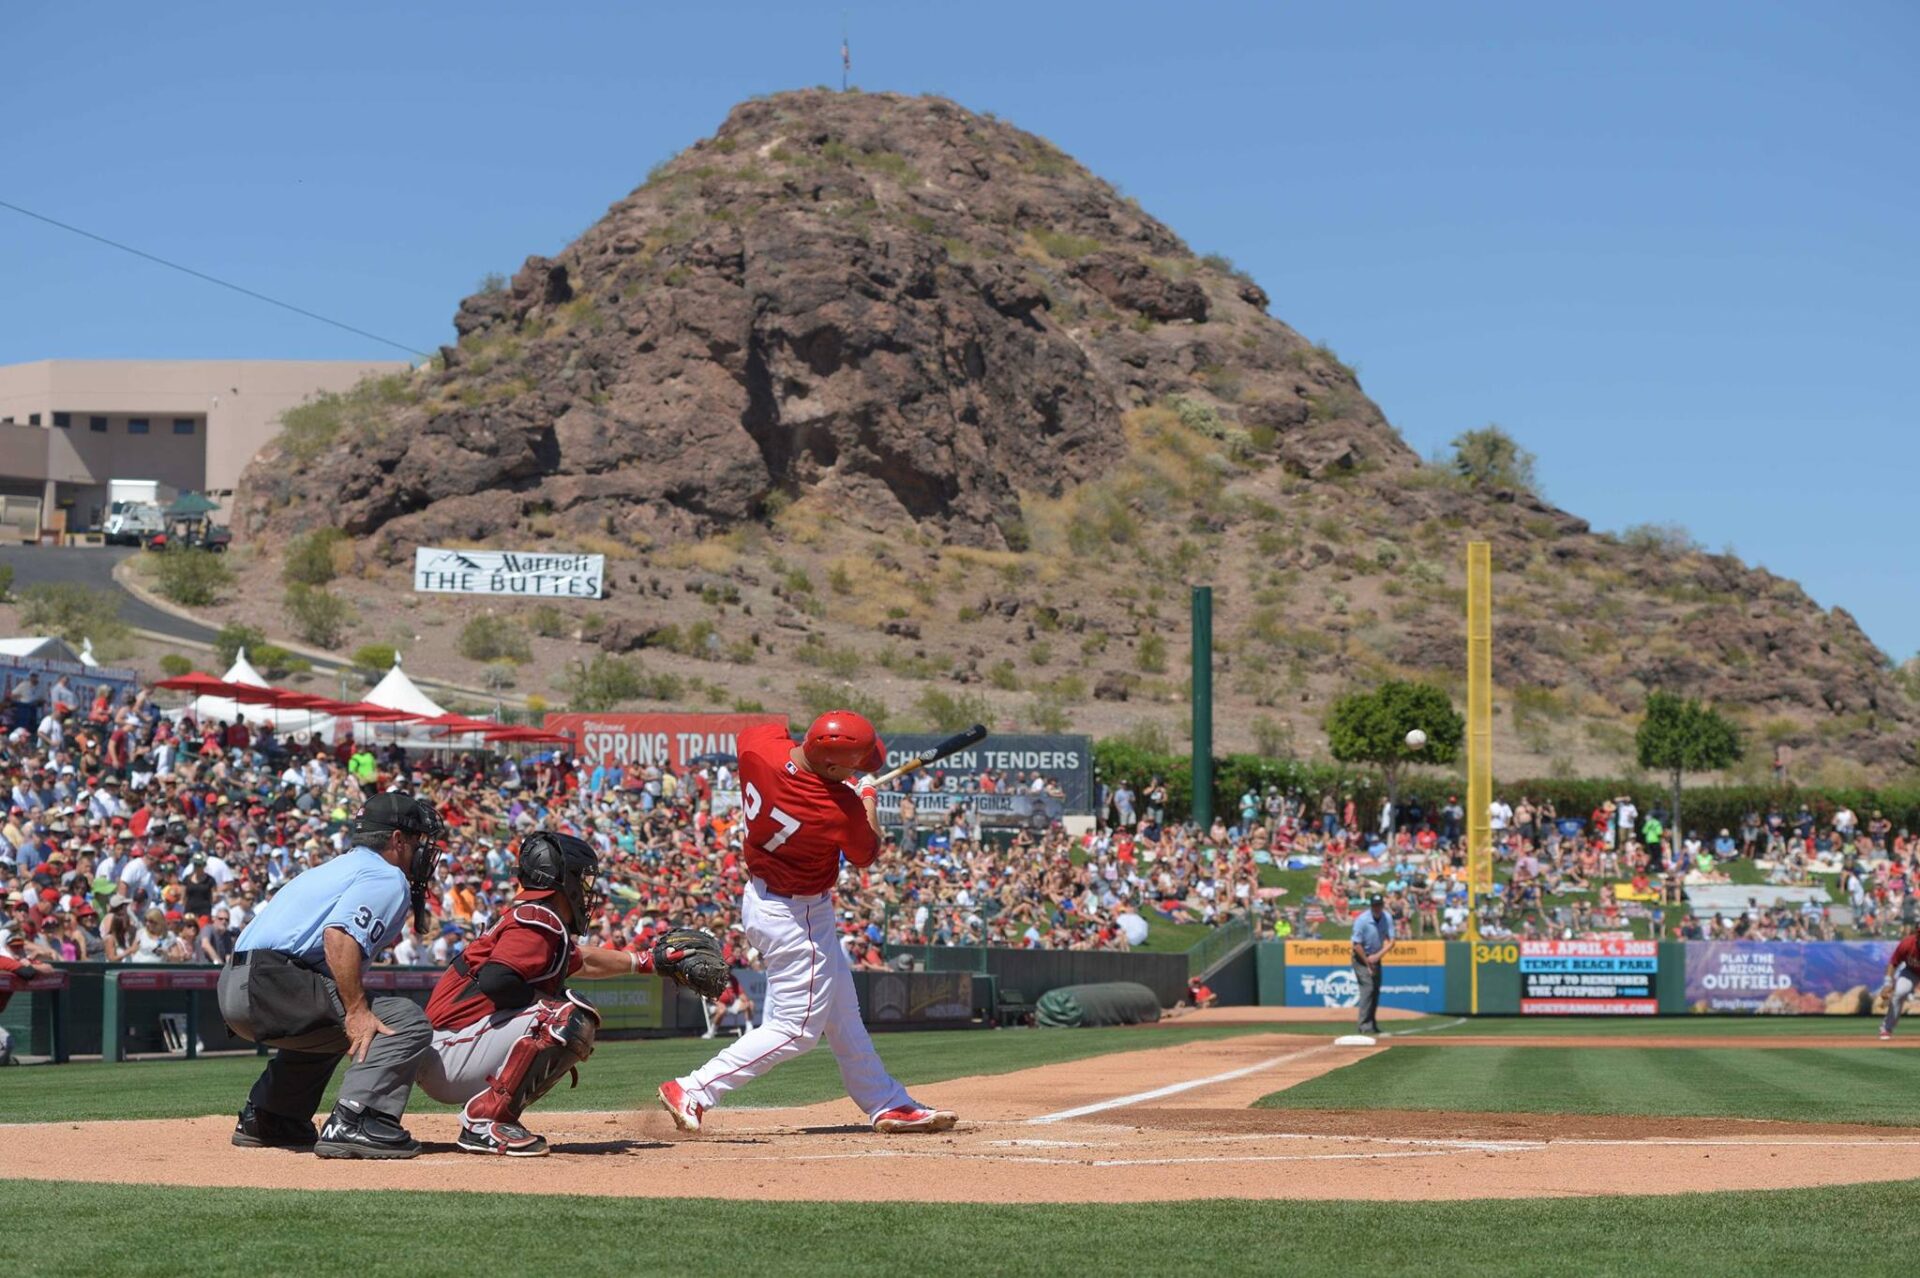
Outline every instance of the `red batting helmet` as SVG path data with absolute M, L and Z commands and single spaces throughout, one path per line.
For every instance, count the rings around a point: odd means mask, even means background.
M 863 716 L 848 710 L 835 710 L 819 716 L 809 728 L 802 744 L 803 753 L 814 767 L 831 764 L 870 772 L 878 768 L 885 759 L 884 747 L 872 723 Z

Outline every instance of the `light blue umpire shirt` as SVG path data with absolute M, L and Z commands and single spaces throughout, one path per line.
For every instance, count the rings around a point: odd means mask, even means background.
M 235 944 L 235 951 L 274 950 L 325 968 L 324 932 L 336 926 L 347 932 L 368 959 L 399 936 L 410 901 L 410 887 L 403 872 L 372 850 L 358 845 L 345 854 L 290 878 L 245 928 Z
M 1394 939 L 1392 915 L 1384 912 L 1376 919 L 1370 908 L 1358 915 L 1352 927 L 1352 940 L 1367 954 L 1375 953 L 1388 941 Z M 1354 961 L 1360 961 L 1357 954 Z

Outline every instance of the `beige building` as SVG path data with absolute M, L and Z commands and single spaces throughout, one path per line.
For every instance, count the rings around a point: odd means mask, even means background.
M 231 360 L 185 361 L 50 360 L 0 366 L 0 497 L 7 507 L 7 524 L 28 525 L 34 500 L 40 503 L 39 525 L 49 527 L 53 510 L 63 510 L 68 531 L 99 529 L 107 511 L 110 480 L 152 480 L 178 491 L 198 490 L 220 502 L 230 496 L 246 463 L 279 431 L 280 414 L 321 391 L 343 391 L 365 376 L 407 369 L 405 362 Z

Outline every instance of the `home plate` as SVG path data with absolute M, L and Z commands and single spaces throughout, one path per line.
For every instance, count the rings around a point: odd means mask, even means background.
M 1338 1046 L 1361 1047 L 1370 1047 L 1376 1045 L 1376 1039 L 1370 1036 L 1359 1034 L 1342 1035 L 1334 1040 L 1334 1045 Z

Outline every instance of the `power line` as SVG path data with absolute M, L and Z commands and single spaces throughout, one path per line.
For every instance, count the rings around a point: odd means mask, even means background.
M 144 251 L 0 199 L 0 207 L 199 279 L 308 318 L 409 353 L 425 357 L 428 353 L 379 335 Z

